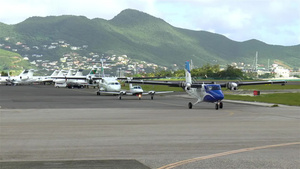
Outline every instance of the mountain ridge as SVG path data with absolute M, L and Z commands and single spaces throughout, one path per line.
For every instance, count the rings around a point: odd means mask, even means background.
M 64 40 L 73 45 L 88 45 L 89 52 L 101 53 L 109 55 L 117 54 L 121 55 L 124 54 L 134 59 L 142 60 L 170 67 L 174 64 L 181 65 L 186 60 L 192 59 L 194 63 L 198 65 L 211 64 L 217 64 L 224 65 L 236 62 L 252 63 L 257 50 L 259 53 L 259 62 L 267 63 L 267 59 L 275 60 L 279 60 L 292 67 L 300 67 L 300 45 L 290 46 L 270 45 L 258 40 L 253 39 L 241 42 L 234 41 L 222 35 L 205 31 L 198 31 L 179 28 L 173 26 L 161 19 L 155 17 L 143 12 L 131 9 L 126 9 L 110 20 L 100 19 L 102 18 L 89 19 L 84 16 L 65 15 L 59 16 L 35 17 L 31 17 L 20 23 L 13 25 L 0 24 L 0 29 L 5 28 L 4 32 L 0 34 L 0 39 L 4 42 L 3 38 L 12 36 L 16 38 L 16 41 L 21 41 L 30 46 L 44 44 L 59 40 Z M 45 54 L 46 59 L 55 60 L 62 56 L 62 51 L 57 50 L 56 53 L 49 54 Z

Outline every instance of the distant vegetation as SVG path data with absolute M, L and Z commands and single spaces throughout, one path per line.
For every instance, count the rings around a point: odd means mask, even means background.
M 227 65 L 227 68 L 224 70 L 220 70 L 220 69 L 219 65 L 213 65 L 207 64 L 199 68 L 195 68 L 191 70 L 191 75 L 193 78 L 208 79 L 220 79 L 218 80 L 225 79 L 241 79 L 245 80 L 248 79 L 252 79 L 242 72 L 242 70 L 236 68 L 230 65 Z M 182 68 L 181 70 L 174 71 L 168 70 L 162 70 L 151 73 L 143 74 L 139 74 L 135 76 L 139 77 L 143 76 L 150 77 L 185 77 L 185 72 Z
M 225 95 L 225 99 L 236 100 L 250 101 L 257 102 L 264 102 L 278 104 L 282 104 L 296 106 L 300 106 L 300 93 L 277 93 L 273 94 L 265 94 L 257 96 L 250 96 L 232 95 Z
M 7 70 L 5 71 L 13 70 L 18 72 L 22 70 L 22 69 L 29 68 L 34 68 L 34 66 L 30 65 L 30 63 L 29 62 L 25 60 L 19 54 L 12 52 L 8 52 L 10 51 L 0 49 L 0 70 Z
M 124 54 L 133 59 L 144 60 L 148 62 L 172 68 L 175 64 L 182 69 L 184 61 L 192 59 L 195 65 L 200 66 L 208 64 L 215 65 L 225 65 L 235 62 L 242 62 L 252 64 L 255 56 L 255 52 L 259 51 L 259 63 L 266 65 L 269 58 L 272 64 L 275 60 L 293 68 L 300 68 L 300 45 L 287 47 L 283 46 L 269 45 L 256 40 L 251 40 L 243 42 L 232 41 L 224 36 L 204 31 L 195 31 L 177 28 L 167 23 L 163 20 L 139 11 L 129 9 L 123 11 L 111 20 L 97 19 L 91 19 L 81 16 L 66 16 L 33 17 L 15 25 L 8 25 L 0 23 L 0 44 L 3 43 L 13 46 L 18 42 L 21 42 L 29 47 L 36 46 L 48 45 L 59 40 L 63 40 L 75 46 L 80 46 L 87 45 L 88 49 L 77 51 L 83 56 L 91 52 L 108 55 L 120 55 Z M 39 54 L 43 55 L 43 58 L 51 61 L 58 60 L 67 51 L 61 50 L 42 50 Z M 36 52 L 32 50 L 28 51 L 18 51 L 22 56 L 27 54 L 30 60 L 32 55 Z

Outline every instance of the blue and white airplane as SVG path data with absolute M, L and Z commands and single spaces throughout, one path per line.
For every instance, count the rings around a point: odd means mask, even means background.
M 192 110 L 193 105 L 203 102 L 215 103 L 215 108 L 216 110 L 221 109 L 223 108 L 223 104 L 222 100 L 224 99 L 224 95 L 221 89 L 221 87 L 225 87 L 231 90 L 237 90 L 238 86 L 247 85 L 271 84 L 280 84 L 284 85 L 287 81 L 267 81 L 245 82 L 230 82 L 218 84 L 213 83 L 215 82 L 209 83 L 205 82 L 201 83 L 193 83 L 192 81 L 190 69 L 190 65 L 189 61 L 185 61 L 185 82 L 183 81 L 179 82 L 169 81 L 145 81 L 129 80 L 125 82 L 128 83 L 144 84 L 163 85 L 167 85 L 171 87 L 181 87 L 192 97 L 197 99 L 198 100 L 194 103 L 190 102 L 188 104 L 188 108 Z

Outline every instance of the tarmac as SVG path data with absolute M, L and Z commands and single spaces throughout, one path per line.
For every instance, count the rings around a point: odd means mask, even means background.
M 188 109 L 187 103 L 194 100 L 188 97 L 183 93 L 175 93 L 168 95 L 157 95 L 152 101 L 148 95 L 139 100 L 135 97 L 123 97 L 121 101 L 115 96 L 96 96 L 96 89 L 74 89 L 54 88 L 53 86 L 32 85 L 28 86 L 0 86 L 0 169 L 17 168 L 24 168 L 121 168 L 156 168 L 160 169 L 167 168 L 250 168 L 300 168 L 300 112 L 298 106 L 287 106 L 271 107 L 272 104 L 256 103 L 224 101 L 224 109 L 214 110 L 214 104 L 206 103 L 195 105 L 192 110 Z

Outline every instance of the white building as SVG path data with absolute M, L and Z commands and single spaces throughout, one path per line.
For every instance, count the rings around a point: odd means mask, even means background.
M 288 78 L 290 75 L 290 71 L 289 70 L 284 68 L 280 66 L 277 66 L 273 71 L 275 74 L 275 78 L 280 78 L 280 77 L 284 78 Z

